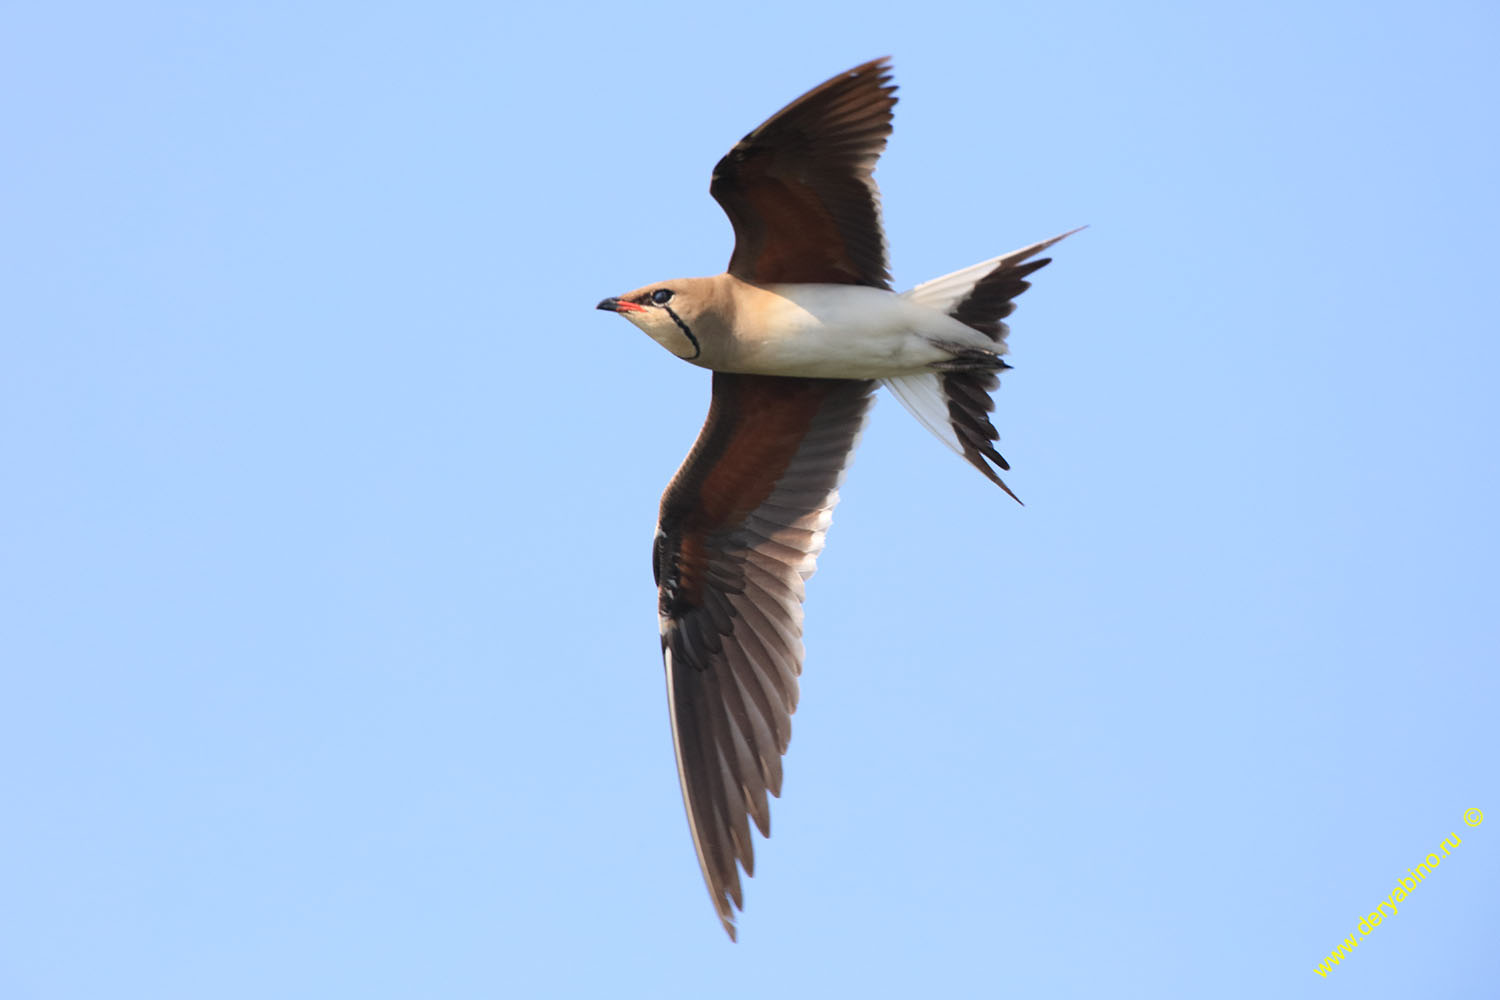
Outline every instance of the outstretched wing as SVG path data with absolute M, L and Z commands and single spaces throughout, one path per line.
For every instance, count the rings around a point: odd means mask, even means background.
M 715 372 L 711 407 L 700 436 L 663 497 L 652 562 L 659 590 L 659 618 L 676 758 L 690 829 L 704 879 L 725 930 L 735 938 L 734 908 L 744 908 L 738 866 L 750 877 L 754 866 L 749 820 L 769 837 L 769 795 L 780 795 L 781 757 L 788 745 L 803 656 L 801 634 L 803 589 L 823 545 L 840 484 L 870 406 L 874 382 L 740 375 Z
M 828 81 L 794 101 L 741 140 L 715 167 L 710 190 L 732 222 L 737 241 L 728 269 L 736 277 L 758 284 L 787 282 L 857 284 L 888 288 L 890 279 L 878 190 L 871 174 L 890 134 L 895 87 L 890 81 L 888 58 L 863 64 Z

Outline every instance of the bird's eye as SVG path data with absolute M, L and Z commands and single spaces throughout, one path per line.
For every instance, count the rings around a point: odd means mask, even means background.
M 664 305 L 672 299 L 674 293 L 670 290 L 664 289 L 659 289 L 651 294 L 651 301 L 658 305 Z

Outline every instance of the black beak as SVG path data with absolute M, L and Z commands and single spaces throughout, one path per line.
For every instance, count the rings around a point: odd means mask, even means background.
M 610 311 L 618 313 L 645 312 L 645 306 L 629 301 L 623 301 L 617 297 L 611 297 L 603 300 L 595 307 L 600 310 Z

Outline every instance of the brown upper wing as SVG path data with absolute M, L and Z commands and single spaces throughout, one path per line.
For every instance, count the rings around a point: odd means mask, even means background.
M 890 133 L 895 86 L 890 82 L 888 58 L 863 64 L 828 81 L 794 101 L 741 140 L 715 167 L 710 190 L 731 220 L 737 238 L 728 273 L 753 283 L 823 283 L 860 284 L 889 289 L 890 276 L 877 187 L 871 173 Z
M 659 589 L 659 617 L 677 764 L 692 837 L 705 881 L 725 930 L 734 938 L 734 907 L 744 908 L 738 866 L 752 876 L 754 864 L 749 821 L 769 836 L 768 795 L 780 795 L 781 756 L 787 748 L 803 658 L 801 632 L 804 583 L 813 573 L 838 496 L 837 491 L 871 402 L 874 383 L 715 373 L 709 416 L 694 447 L 663 497 L 652 562 Z

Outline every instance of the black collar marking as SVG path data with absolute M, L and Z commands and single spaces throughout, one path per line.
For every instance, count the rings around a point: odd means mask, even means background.
M 695 355 L 685 360 L 693 360 L 697 358 L 701 355 L 701 345 L 688 326 L 669 305 L 663 305 L 663 307 L 668 313 L 680 329 L 694 346 L 695 350 Z

